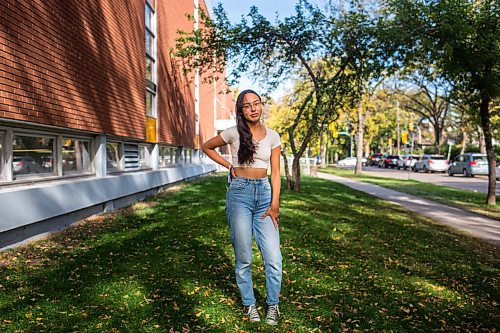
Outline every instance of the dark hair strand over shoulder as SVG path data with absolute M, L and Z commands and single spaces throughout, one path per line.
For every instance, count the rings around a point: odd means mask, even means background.
M 251 93 L 257 95 L 261 102 L 261 98 L 259 94 L 252 90 L 243 90 L 238 96 L 236 102 L 236 118 L 237 128 L 239 135 L 240 144 L 238 152 L 238 164 L 250 164 L 254 162 L 254 155 L 256 151 L 256 146 L 253 140 L 253 136 L 243 114 L 243 100 L 246 94 Z

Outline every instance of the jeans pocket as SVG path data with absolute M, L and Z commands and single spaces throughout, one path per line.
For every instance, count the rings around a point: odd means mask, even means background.
M 271 186 L 270 182 L 264 182 L 263 185 L 264 190 L 269 191 L 271 191 Z
M 230 183 L 228 189 L 231 190 L 240 190 L 246 187 L 246 182 L 243 180 L 237 178 L 233 178 Z

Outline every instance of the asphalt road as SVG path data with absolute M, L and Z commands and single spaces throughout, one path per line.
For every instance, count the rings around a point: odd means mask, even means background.
M 364 173 L 370 175 L 370 174 L 382 177 L 401 179 L 410 179 L 440 185 L 446 186 L 478 192 L 487 193 L 488 185 L 488 180 L 487 176 L 476 176 L 472 178 L 461 176 L 463 175 L 454 175 L 452 178 L 445 173 L 418 173 L 411 171 L 407 171 L 388 168 L 368 167 L 363 167 Z M 496 190 L 496 196 L 500 195 L 500 181 L 497 181 Z

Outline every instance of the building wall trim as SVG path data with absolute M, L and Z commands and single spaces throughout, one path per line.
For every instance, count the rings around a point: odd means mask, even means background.
M 4 232 L 63 215 L 139 193 L 171 184 L 176 182 L 214 172 L 217 167 L 213 164 L 193 164 L 162 169 L 155 171 L 143 171 L 131 173 L 107 176 L 100 178 L 89 178 L 76 180 L 42 183 L 28 187 L 5 188 L 0 193 L 0 238 Z

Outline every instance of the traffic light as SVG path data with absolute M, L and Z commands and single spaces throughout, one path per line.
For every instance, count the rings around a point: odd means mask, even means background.
M 408 132 L 403 132 L 402 135 L 402 143 L 404 144 L 408 143 Z

